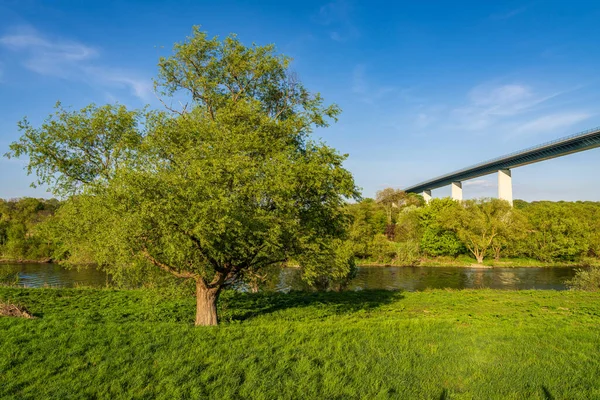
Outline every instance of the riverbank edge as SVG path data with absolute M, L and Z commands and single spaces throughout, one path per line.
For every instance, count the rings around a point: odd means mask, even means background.
M 475 259 L 470 260 L 460 259 L 455 259 L 451 260 L 445 259 L 424 259 L 412 264 L 390 262 L 390 263 L 369 262 L 368 260 L 359 260 L 357 262 L 357 266 L 362 267 L 372 267 L 376 268 L 383 267 L 446 267 L 469 268 L 480 268 L 484 269 L 491 268 L 577 268 L 600 267 L 600 260 L 592 259 L 564 262 L 543 262 L 532 259 L 506 259 L 498 261 L 492 260 L 484 260 L 484 264 L 478 264 Z
M 357 266 L 363 268 L 402 267 L 446 267 L 469 268 L 479 268 L 483 269 L 492 268 L 577 268 L 600 267 L 600 259 L 586 259 L 577 261 L 563 262 L 543 262 L 533 259 L 506 259 L 498 261 L 492 260 L 484 260 L 484 264 L 477 264 L 475 259 L 467 259 L 463 258 L 455 259 L 436 258 L 432 259 L 422 259 L 415 263 L 410 264 L 391 262 L 385 263 L 377 262 L 373 262 L 363 259 L 357 259 Z M 51 259 L 28 260 L 0 259 L 0 265 L 5 264 L 51 264 L 56 262 Z M 301 266 L 294 264 L 288 264 L 284 268 L 298 268 Z
M 37 260 L 33 259 L 34 260 L 26 259 L 0 259 L 0 264 L 50 264 L 54 262 L 55 261 L 49 258 L 47 259 L 39 259 Z

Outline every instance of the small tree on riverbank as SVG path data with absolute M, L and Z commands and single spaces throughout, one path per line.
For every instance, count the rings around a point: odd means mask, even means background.
M 445 227 L 454 231 L 468 249 L 475 257 L 479 264 L 483 263 L 484 258 L 488 251 L 501 236 L 510 232 L 510 227 L 514 225 L 513 220 L 515 219 L 513 211 L 509 203 L 503 200 L 497 199 L 481 199 L 479 200 L 467 200 L 450 212 L 446 211 L 443 217 Z
M 186 42 L 175 45 L 173 56 L 160 59 L 156 89 L 162 96 L 184 98 L 188 101 L 178 110 L 168 105 L 168 112 L 127 111 L 123 106 L 88 107 L 78 112 L 59 111 L 38 129 L 25 121 L 20 125 L 25 134 L 11 148 L 10 156 L 29 155 L 28 171 L 37 173 L 40 182 L 48 184 L 59 193 L 73 196 L 62 212 L 66 226 L 64 241 L 70 242 L 71 251 L 93 254 L 93 259 L 108 269 L 130 268 L 149 264 L 179 278 L 194 280 L 196 287 L 196 325 L 217 325 L 216 302 L 224 286 L 244 276 L 244 271 L 258 272 L 271 265 L 330 251 L 332 241 L 345 235 L 347 220 L 342 206 L 347 198 L 358 198 L 358 193 L 351 174 L 341 166 L 345 157 L 322 143 L 309 140 L 313 127 L 324 127 L 340 113 L 336 106 L 325 106 L 319 94 L 310 94 L 288 70 L 290 59 L 276 54 L 273 45 L 244 47 L 233 35 L 220 42 L 195 28 Z M 315 263 L 306 262 L 307 269 Z

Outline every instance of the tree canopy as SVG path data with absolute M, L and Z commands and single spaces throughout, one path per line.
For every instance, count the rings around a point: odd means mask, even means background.
M 25 134 L 11 148 L 10 156 L 29 155 L 28 172 L 37 174 L 39 181 L 50 185 L 57 194 L 73 196 L 62 209 L 63 239 L 73 255 L 86 254 L 105 268 L 114 270 L 153 266 L 176 277 L 193 280 L 196 285 L 197 325 L 217 324 L 216 303 L 222 287 L 248 274 L 291 259 L 306 259 L 305 268 L 327 268 L 307 261 L 322 254 L 346 254 L 331 243 L 345 237 L 347 216 L 343 206 L 347 198 L 359 198 L 352 176 L 342 165 L 345 157 L 323 143 L 309 139 L 314 126 L 325 127 L 339 112 L 337 105 L 325 106 L 320 96 L 309 92 L 289 71 L 289 59 L 276 53 L 273 46 L 245 46 L 233 35 L 221 41 L 194 28 L 191 37 L 174 47 L 174 55 L 159 60 L 159 76 L 155 85 L 165 104 L 179 91 L 186 91 L 189 101 L 177 110 L 169 105 L 167 111 L 130 111 L 121 106 L 89 106 L 79 111 L 66 111 L 61 108 L 37 129 L 25 121 L 20 125 Z M 332 269 L 339 265 L 339 256 L 332 259 Z

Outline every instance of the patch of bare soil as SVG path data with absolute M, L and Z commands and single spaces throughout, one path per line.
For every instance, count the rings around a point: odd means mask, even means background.
M 36 318 L 23 306 L 8 303 L 0 302 L 0 316 L 16 317 L 30 319 Z

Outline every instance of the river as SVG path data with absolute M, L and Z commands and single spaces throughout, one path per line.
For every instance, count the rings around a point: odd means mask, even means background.
M 350 284 L 348 290 L 380 289 L 417 291 L 434 288 L 450 288 L 454 289 L 479 288 L 522 290 L 528 289 L 551 290 L 566 290 L 565 281 L 572 278 L 575 273 L 575 268 L 551 268 L 547 267 L 499 268 L 432 267 L 363 267 L 358 270 L 357 276 Z M 67 287 L 88 286 L 105 287 L 109 281 L 106 274 L 93 268 L 75 269 L 66 269 L 56 264 L 0 264 L 0 280 L 11 281 L 18 275 L 18 284 L 27 287 Z M 283 269 L 273 290 L 284 291 L 302 288 L 298 269 Z

